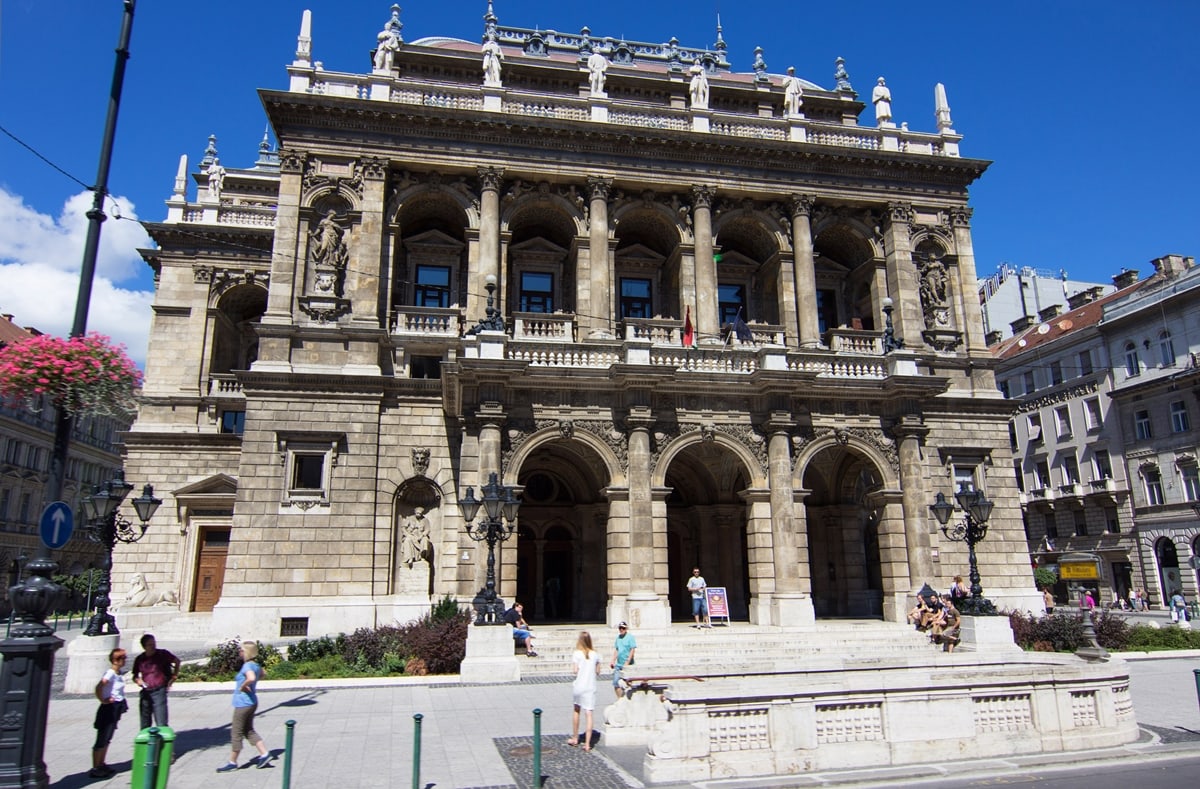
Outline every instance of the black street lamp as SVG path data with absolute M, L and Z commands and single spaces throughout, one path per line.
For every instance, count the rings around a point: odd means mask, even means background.
M 476 625 L 503 625 L 501 606 L 496 595 L 495 548 L 497 543 L 505 541 L 512 535 L 520 504 L 515 486 L 500 486 L 497 472 L 490 472 L 488 483 L 482 487 L 483 500 L 475 499 L 472 487 L 468 487 L 465 495 L 458 503 L 465 521 L 468 536 L 478 542 L 486 541 L 488 549 L 486 582 L 482 604 L 477 606 Z M 477 523 L 473 523 L 482 504 L 485 516 Z
M 950 524 L 955 506 L 947 502 L 943 493 L 937 493 L 936 500 L 930 508 L 939 523 L 944 536 L 952 541 L 966 543 L 969 554 L 970 597 L 962 603 L 962 613 L 973 615 L 999 615 L 995 605 L 983 595 L 975 548 L 977 544 L 985 539 L 988 529 L 988 522 L 995 503 L 986 499 L 982 491 L 971 490 L 964 484 L 955 496 L 959 506 L 964 512 L 962 519 Z
M 466 335 L 475 335 L 482 331 L 505 331 L 505 323 L 500 309 L 494 306 L 495 299 L 494 294 L 497 288 L 496 276 L 490 274 L 485 277 L 485 288 L 487 295 L 485 313 L 486 317 L 480 321 L 474 326 L 467 330 Z
M 882 351 L 885 355 L 897 350 L 903 349 L 904 345 L 904 340 L 896 338 L 894 329 L 893 318 L 893 300 L 889 297 L 884 297 L 881 302 L 882 310 L 885 317 L 885 326 L 882 337 Z
M 104 546 L 105 557 L 97 590 L 96 610 L 84 631 L 85 636 L 96 636 L 119 633 L 114 616 L 107 610 L 110 604 L 112 556 L 116 542 L 135 543 L 144 536 L 150 520 L 163 501 L 154 497 L 152 485 L 145 485 L 142 494 L 131 501 L 140 521 L 140 529 L 135 529 L 131 522 L 118 513 L 119 506 L 133 489 L 133 485 L 125 481 L 124 469 L 117 469 L 112 479 L 95 488 L 95 492 L 83 500 L 88 538 Z

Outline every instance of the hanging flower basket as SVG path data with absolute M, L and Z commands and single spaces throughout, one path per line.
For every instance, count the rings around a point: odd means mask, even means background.
M 136 413 L 135 393 L 141 384 L 142 375 L 125 352 L 124 346 L 110 344 L 110 339 L 95 332 L 84 336 L 65 339 L 48 335 L 41 335 L 0 349 L 0 399 L 35 407 L 40 399 L 73 415 L 94 415 L 126 417 Z

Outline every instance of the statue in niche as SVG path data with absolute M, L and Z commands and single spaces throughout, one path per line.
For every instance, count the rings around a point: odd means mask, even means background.
M 787 70 L 787 75 L 782 82 L 784 90 L 784 116 L 795 116 L 800 114 L 800 109 L 803 103 L 802 96 L 802 87 L 800 79 L 795 76 L 795 68 L 790 66 Z
M 949 311 L 947 305 L 948 279 L 948 271 L 942 259 L 943 255 L 940 251 L 927 251 L 917 256 L 920 276 L 919 291 L 926 328 L 931 329 L 943 327 L 949 325 Z
M 327 265 L 337 269 L 342 269 L 346 266 L 347 252 L 344 240 L 344 230 L 336 220 L 336 211 L 329 210 L 325 217 L 321 219 L 316 228 L 310 232 L 311 243 L 310 248 L 310 257 L 314 263 Z
M 406 517 L 401 526 L 399 553 L 400 562 L 411 569 L 416 562 L 427 559 L 430 549 L 430 526 L 429 521 L 425 516 L 425 509 L 421 507 L 416 507 L 412 515 Z
M 877 79 L 877 86 L 873 89 L 872 100 L 875 108 L 877 124 L 881 125 L 885 123 L 890 123 L 892 118 L 891 105 L 891 97 L 890 90 L 886 85 L 884 78 L 882 76 Z
M 503 54 L 500 46 L 494 38 L 490 38 L 482 45 L 484 87 L 501 87 L 501 63 L 503 59 Z
M 691 77 L 689 88 L 691 105 L 694 109 L 708 109 L 709 104 L 709 85 L 704 67 L 699 58 L 696 58 L 689 70 Z
M 605 96 L 604 91 L 607 71 L 609 66 L 609 61 L 601 51 L 597 48 L 589 57 L 587 61 L 587 66 L 589 73 L 589 81 L 592 96 Z

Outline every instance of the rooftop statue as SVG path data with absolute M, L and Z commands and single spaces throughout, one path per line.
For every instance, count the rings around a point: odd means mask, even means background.
M 503 59 L 503 54 L 499 45 L 495 38 L 490 38 L 482 45 L 484 87 L 501 87 L 501 63 Z
M 882 125 L 886 123 L 890 123 L 892 118 L 891 105 L 891 98 L 890 91 L 886 86 L 884 78 L 882 76 L 877 79 L 877 85 L 874 89 L 872 95 L 872 101 L 875 107 L 877 124 Z
M 688 71 L 692 76 L 689 87 L 691 106 L 695 109 L 709 109 L 709 86 L 705 69 L 698 57 Z
M 390 71 L 393 66 L 395 52 L 398 47 L 394 37 L 389 31 L 383 30 L 378 34 L 377 39 L 378 42 L 374 57 L 374 69 L 376 72 L 383 71 Z
M 609 66 L 609 61 L 601 51 L 597 48 L 589 57 L 587 61 L 587 65 L 589 72 L 589 81 L 592 96 L 604 96 L 606 73 Z
M 802 96 L 803 91 L 800 79 L 796 77 L 794 67 L 788 67 L 787 76 L 781 81 L 784 89 L 784 116 L 796 116 L 800 114 L 800 110 L 803 103 Z
M 207 168 L 206 172 L 208 176 L 207 188 L 209 197 L 215 200 L 219 198 L 221 193 L 226 172 L 225 168 L 221 166 L 218 159 L 214 158 Z

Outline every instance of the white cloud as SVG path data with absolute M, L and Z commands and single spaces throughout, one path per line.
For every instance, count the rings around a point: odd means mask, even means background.
M 13 314 L 15 323 L 62 337 L 69 333 L 73 323 L 88 222 L 86 215 L 94 199 L 89 191 L 68 198 L 58 218 L 37 212 L 18 196 L 0 187 L 0 312 Z M 132 203 L 118 196 L 116 211 L 110 199 L 104 209 L 109 218 L 102 226 L 87 323 L 88 330 L 104 334 L 125 345 L 132 360 L 144 367 L 150 325 L 153 291 L 142 288 L 136 278 L 147 269 L 136 249 L 153 245 L 142 226 L 131 220 L 137 217 Z

